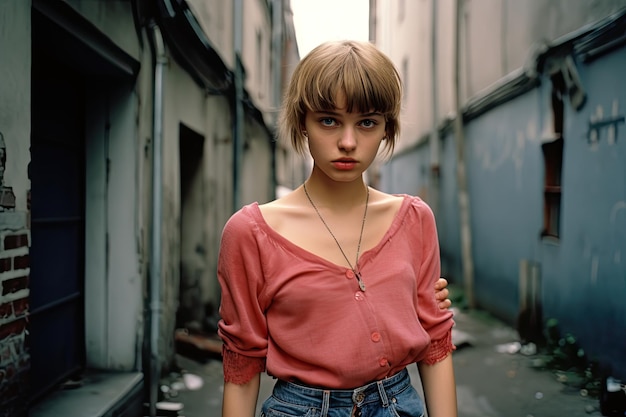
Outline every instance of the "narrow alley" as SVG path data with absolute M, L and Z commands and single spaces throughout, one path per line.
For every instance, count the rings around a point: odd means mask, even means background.
M 453 341 L 458 346 L 453 355 L 456 375 L 459 417 L 530 417 L 601 416 L 599 400 L 579 385 L 583 382 L 576 375 L 547 369 L 543 365 L 547 359 L 540 354 L 520 349 L 518 334 L 515 330 L 484 312 L 455 310 L 456 326 L 453 333 Z M 189 373 L 201 378 L 203 382 L 201 389 L 187 390 L 183 384 L 173 385 L 181 390 L 174 392 L 168 401 L 183 405 L 177 416 L 194 417 L 221 416 L 222 377 L 221 362 L 216 354 L 193 349 L 188 346 L 184 349 L 186 354 L 177 354 L 177 361 L 183 373 Z M 274 380 L 263 374 L 258 410 L 261 403 L 271 392 Z M 409 369 L 415 385 L 419 390 L 419 380 L 416 367 L 412 365 Z M 173 381 L 181 381 L 175 375 Z

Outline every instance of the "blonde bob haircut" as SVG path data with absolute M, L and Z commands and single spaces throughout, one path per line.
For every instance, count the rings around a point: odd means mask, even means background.
M 286 141 L 290 140 L 294 149 L 303 155 L 306 147 L 306 138 L 303 133 L 306 111 L 331 111 L 337 108 L 337 97 L 342 94 L 346 98 L 347 112 L 367 113 L 372 111 L 379 112 L 386 118 L 384 148 L 388 155 L 392 154 L 400 129 L 399 120 L 402 98 L 402 83 L 399 75 L 391 60 L 371 43 L 356 41 L 334 41 L 324 43 L 316 47 L 299 62 L 295 69 L 285 94 L 278 125 L 279 138 Z

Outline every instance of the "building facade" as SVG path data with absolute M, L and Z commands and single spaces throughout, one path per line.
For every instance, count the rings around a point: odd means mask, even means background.
M 125 416 L 154 415 L 160 378 L 175 367 L 175 328 L 204 322 L 218 308 L 219 292 L 215 271 L 222 227 L 231 214 L 244 203 L 272 200 L 281 181 L 274 131 L 275 113 L 280 104 L 282 83 L 298 58 L 288 0 L 199 1 L 195 0 L 39 1 L 8 0 L 0 3 L 0 108 L 0 149 L 2 198 L 0 202 L 0 353 L 0 416 Z
M 386 191 L 422 195 L 432 206 L 438 221 L 443 274 L 464 288 L 469 304 L 489 311 L 517 327 L 524 341 L 544 338 L 546 321 L 556 322 L 562 335 L 571 335 L 586 360 L 598 363 L 602 372 L 626 379 L 625 336 L 626 318 L 626 233 L 626 130 L 624 124 L 626 91 L 620 79 L 626 68 L 626 1 L 458 1 L 403 2 L 372 0 L 372 40 L 391 56 L 405 80 L 402 144 L 392 160 L 380 167 L 381 187 Z

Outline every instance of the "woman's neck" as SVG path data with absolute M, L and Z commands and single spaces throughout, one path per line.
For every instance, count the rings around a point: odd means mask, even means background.
M 304 186 L 306 190 L 311 198 L 319 208 L 326 208 L 332 210 L 343 210 L 364 205 L 367 193 L 367 187 L 362 178 L 349 182 L 341 182 L 329 180 L 324 180 L 312 175 L 305 182 Z

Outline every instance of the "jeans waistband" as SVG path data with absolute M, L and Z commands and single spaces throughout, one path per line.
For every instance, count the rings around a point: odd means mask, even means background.
M 360 387 L 348 390 L 330 390 L 315 388 L 281 380 L 278 380 L 274 388 L 273 394 L 276 398 L 293 402 L 300 405 L 317 407 L 323 409 L 339 407 L 362 407 L 364 404 L 372 402 L 381 402 L 384 407 L 388 405 L 390 398 L 407 387 L 411 382 L 406 368 L 392 376 L 379 381 L 375 381 Z

